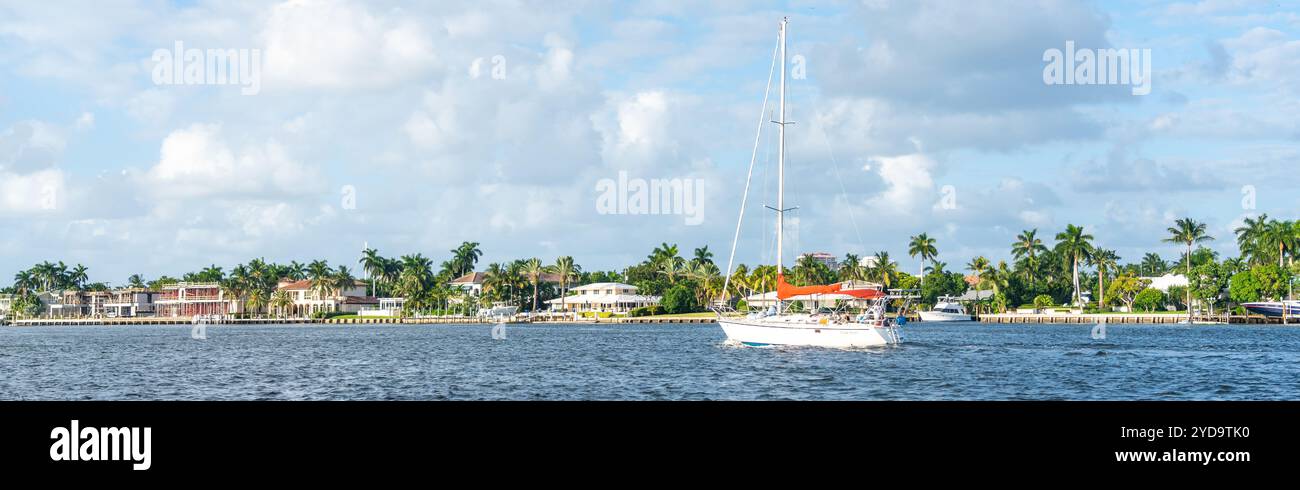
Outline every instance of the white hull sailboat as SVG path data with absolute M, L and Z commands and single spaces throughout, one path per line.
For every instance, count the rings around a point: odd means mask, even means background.
M 797 287 L 786 283 L 782 270 L 782 254 L 785 211 L 784 191 L 785 136 L 786 116 L 786 39 L 788 19 L 783 19 L 780 25 L 779 42 L 781 76 L 780 81 L 779 120 L 773 122 L 779 127 L 777 205 L 773 210 L 777 213 L 776 232 L 777 303 L 770 310 L 741 317 L 732 316 L 729 308 L 722 306 L 715 309 L 718 314 L 718 322 L 730 341 L 752 346 L 806 346 L 840 348 L 875 347 L 901 343 L 902 337 L 895 319 L 886 313 L 888 301 L 905 297 L 892 295 L 878 289 L 843 289 L 841 284 Z M 809 297 L 818 298 L 845 299 L 847 304 L 865 300 L 871 303 L 865 312 L 854 316 L 841 311 L 821 312 L 811 314 L 786 312 L 786 300 Z M 727 272 L 728 282 L 744 213 L 745 202 L 742 200 L 740 220 L 738 221 Z M 743 199 L 747 200 L 749 187 L 748 181 Z M 751 158 L 750 176 L 754 163 Z
M 720 319 L 718 322 L 730 340 L 750 346 L 809 346 L 839 348 L 852 348 L 882 346 L 899 343 L 901 339 L 896 326 L 875 326 L 853 322 L 822 324 L 801 319 L 787 317 L 787 319 L 772 321 L 737 319 Z

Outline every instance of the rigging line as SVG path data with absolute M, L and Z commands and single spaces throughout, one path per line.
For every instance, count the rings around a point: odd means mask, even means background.
M 752 175 L 762 131 L 768 101 L 770 94 L 775 65 L 780 45 L 779 39 L 774 49 L 762 107 L 759 117 L 758 128 L 751 156 L 751 161 L 749 167 L 739 215 L 734 235 L 723 286 L 721 294 L 725 296 L 728 288 L 735 254 L 749 192 Z
M 838 164 L 834 154 L 824 127 L 823 125 L 818 124 L 819 129 L 831 160 L 833 164 L 833 168 L 838 182 L 841 189 L 841 193 L 845 198 L 851 221 L 858 239 L 860 250 L 866 253 L 864 243 L 853 209 L 853 203 L 849 200 L 846 189 L 839 171 Z M 820 107 L 817 107 L 817 113 L 821 114 Z
M 761 254 L 761 263 L 765 264 L 773 261 L 775 244 L 775 240 L 769 240 L 771 226 L 769 223 L 769 214 L 761 212 L 762 220 L 759 230 L 762 245 Z M 775 146 L 775 140 L 769 138 L 765 146 L 765 156 L 764 165 L 761 167 L 764 181 L 763 192 L 765 196 L 771 194 L 772 153 Z M 774 111 L 768 110 L 770 120 L 775 118 Z

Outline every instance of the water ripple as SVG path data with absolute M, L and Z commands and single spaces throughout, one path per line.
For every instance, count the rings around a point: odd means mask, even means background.
M 753 348 L 729 344 L 714 325 L 511 325 L 506 340 L 493 340 L 488 327 L 439 325 L 305 325 L 209 327 L 208 341 L 191 340 L 186 326 L 30 327 L 0 329 L 0 399 L 326 400 L 797 400 L 864 399 L 946 400 L 1296 399 L 1300 393 L 1300 327 L 1109 325 L 1106 340 L 1092 340 L 1087 325 L 963 325 L 911 324 L 907 328 L 908 343 L 896 347 L 848 351 L 805 348 Z

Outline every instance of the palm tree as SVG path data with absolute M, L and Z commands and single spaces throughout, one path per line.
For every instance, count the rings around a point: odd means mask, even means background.
M 983 256 L 977 256 L 968 263 L 966 268 L 974 274 L 976 278 L 981 279 L 976 284 L 976 289 L 977 293 L 976 298 L 979 299 L 979 293 L 982 289 L 984 283 L 983 278 L 986 270 L 988 270 L 990 266 L 989 260 Z
M 707 245 L 703 247 L 694 249 L 694 256 L 691 262 L 695 264 L 713 264 L 713 253 L 708 250 L 708 246 Z
M 291 261 L 289 265 L 285 266 L 285 277 L 291 280 L 296 281 L 302 280 L 306 278 L 305 266 L 297 261 Z
M 346 266 L 340 265 L 332 277 L 332 286 L 335 296 L 345 296 L 348 290 L 356 286 L 356 279 L 351 272 Z
M 128 279 L 127 283 L 129 288 L 143 289 L 147 287 L 146 282 L 140 274 L 132 274 Z
M 258 288 L 249 291 L 246 302 L 245 303 L 250 312 L 252 312 L 255 316 L 269 302 L 269 298 L 265 290 Z
M 565 305 L 568 286 L 571 280 L 575 278 L 581 271 L 580 267 L 575 265 L 573 257 L 569 256 L 561 256 L 556 259 L 556 263 L 551 268 L 558 277 L 561 288 L 561 311 L 566 309 Z
M 78 263 L 71 271 L 67 280 L 77 289 L 84 289 L 85 284 L 88 280 L 87 267 Z
M 213 264 L 200 271 L 201 281 L 208 282 L 220 282 L 224 277 L 224 273 L 221 267 L 220 267 Z
M 368 248 L 363 251 L 362 257 L 359 261 L 363 268 L 371 283 L 371 290 L 370 294 L 373 296 L 378 296 L 376 280 L 382 276 L 384 271 L 385 259 L 379 255 L 376 249 Z
M 1047 247 L 1043 244 L 1042 240 L 1036 237 L 1037 228 L 1030 230 L 1024 230 L 1016 237 L 1016 241 L 1012 245 L 1012 253 L 1015 258 L 1019 259 L 1023 258 L 1027 267 L 1024 269 L 1026 273 L 1026 277 L 1031 286 L 1035 283 L 1034 271 L 1037 269 L 1037 255 L 1048 251 Z
M 1097 249 L 1088 260 L 1094 266 L 1098 268 L 1098 306 L 1105 305 L 1105 297 L 1104 278 L 1108 267 L 1113 269 L 1119 267 L 1117 262 L 1121 259 L 1114 250 L 1104 249 Z
M 925 266 L 925 261 L 934 259 L 937 255 L 936 241 L 925 233 L 911 237 L 908 250 L 909 256 L 915 257 L 919 255 L 921 260 L 921 285 L 924 286 Z
M 317 299 L 323 299 L 328 293 L 332 286 L 332 270 L 326 261 L 322 260 L 316 260 L 308 264 L 306 271 L 308 278 L 311 282 L 313 292 L 317 297 Z
M 540 281 L 543 274 L 547 272 L 549 268 L 543 265 L 539 258 L 532 258 L 523 263 L 521 272 L 529 281 L 533 287 L 532 307 L 532 311 L 536 311 Z
M 893 284 L 893 278 L 897 276 L 897 263 L 891 261 L 887 251 L 880 251 L 875 254 L 875 266 L 870 269 L 870 280 L 874 280 L 878 282 L 887 289 Z
M 1090 257 L 1093 252 L 1091 241 L 1095 237 L 1085 233 L 1083 228 L 1072 224 L 1068 224 L 1066 230 L 1056 235 L 1056 252 L 1067 258 L 1071 264 L 1075 304 L 1082 304 L 1080 283 L 1078 277 L 1079 262 Z
M 1193 244 L 1214 240 L 1212 236 L 1207 235 L 1207 225 L 1189 218 L 1177 219 L 1174 226 L 1167 229 L 1170 236 L 1161 241 L 1168 243 L 1185 244 L 1187 248 L 1186 261 L 1187 278 L 1191 279 L 1191 257 Z M 1189 323 L 1192 317 L 1191 298 L 1191 287 L 1186 288 L 1187 295 L 1188 317 Z
M 1264 228 L 1262 234 L 1259 238 L 1260 249 L 1271 248 L 1277 249 L 1278 267 L 1284 267 L 1285 259 L 1287 252 L 1295 249 L 1297 244 L 1295 228 L 1292 223 L 1283 221 L 1271 220 Z
M 811 254 L 805 254 L 798 257 L 795 265 L 792 269 L 794 279 L 798 285 L 804 285 L 813 284 L 817 282 L 816 273 L 818 266 L 822 264 L 816 260 Z
M 1157 254 L 1148 252 L 1144 256 L 1140 265 L 1140 268 L 1143 273 L 1148 276 L 1158 276 L 1165 273 L 1167 265 L 1163 259 Z
M 39 279 L 36 278 L 32 271 L 21 271 L 15 274 L 14 281 L 14 289 L 18 291 L 21 294 L 25 294 L 30 290 L 37 288 L 39 285 Z
M 927 274 L 941 274 L 946 273 L 946 262 L 938 261 L 933 261 L 930 266 L 926 267 Z
M 987 283 L 991 285 L 994 293 L 995 299 L 1005 289 L 1009 287 L 1011 273 L 1005 261 L 999 261 L 997 268 L 989 267 L 983 270 L 980 278 L 982 283 Z
M 408 310 L 424 310 L 430 308 L 430 290 L 433 283 L 432 261 L 418 253 L 413 255 L 401 256 L 400 271 L 396 284 L 397 292 L 407 301 L 404 307 Z
M 485 272 L 482 293 L 484 295 L 491 299 L 501 299 L 501 295 L 507 289 L 507 284 L 506 269 L 499 263 L 491 263 L 487 267 Z
M 478 242 L 470 242 L 466 241 L 452 251 L 453 257 L 451 261 L 451 270 L 453 278 L 462 276 L 473 271 L 477 262 L 482 255 Z
M 657 263 L 658 269 L 656 272 L 665 276 L 671 284 L 675 284 L 676 279 L 683 271 L 685 264 L 684 260 L 680 257 L 670 256 L 665 256 Z
M 286 290 L 277 290 L 271 295 L 270 305 L 277 310 L 277 316 L 281 317 L 285 317 L 285 310 L 293 306 L 293 301 L 290 293 Z
M 1265 213 L 1256 218 L 1247 217 L 1243 221 L 1243 225 L 1234 229 L 1237 236 L 1237 243 L 1242 257 L 1250 257 L 1250 263 L 1254 264 L 1263 263 L 1261 255 L 1267 253 L 1263 244 L 1263 239 L 1268 228 L 1268 215 Z
M 745 297 L 747 295 L 743 289 L 752 291 L 749 268 L 744 264 L 739 264 L 734 269 L 729 279 L 729 284 L 732 290 L 723 292 L 723 294 L 733 293 L 737 296 Z
M 838 272 L 840 281 L 854 281 L 862 279 L 861 260 L 856 254 L 846 253 L 844 260 L 841 264 Z

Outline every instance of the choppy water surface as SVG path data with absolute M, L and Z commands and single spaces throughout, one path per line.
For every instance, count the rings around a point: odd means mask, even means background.
M 770 400 L 1130 399 L 1300 399 L 1300 327 L 1109 325 L 1106 340 L 1092 340 L 1088 325 L 911 324 L 906 326 L 907 343 L 898 347 L 857 351 L 798 348 L 753 348 L 728 346 L 716 325 L 510 325 L 503 340 L 493 339 L 490 326 L 410 325 L 343 325 L 210 326 L 205 340 L 192 340 L 189 326 L 0 327 L 0 399 L 306 400 L 470 399 Z

